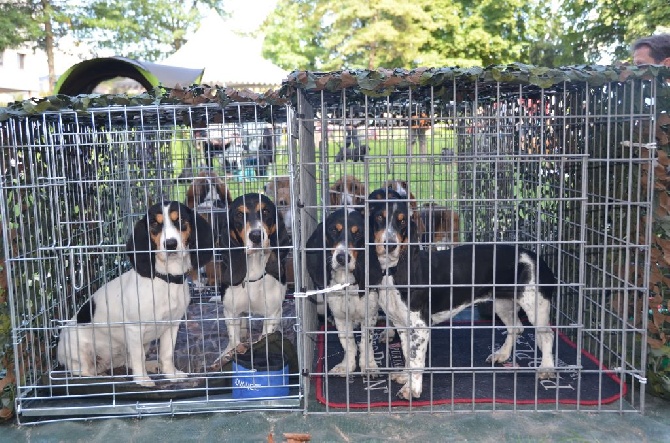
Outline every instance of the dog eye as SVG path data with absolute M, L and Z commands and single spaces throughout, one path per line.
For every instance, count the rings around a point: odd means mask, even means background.
M 241 220 L 243 220 L 245 215 L 243 211 L 237 211 L 235 214 L 236 219 Z

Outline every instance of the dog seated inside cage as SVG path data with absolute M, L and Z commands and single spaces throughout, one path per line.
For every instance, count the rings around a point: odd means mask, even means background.
M 387 189 L 372 192 L 370 202 L 370 224 L 376 252 L 382 269 L 386 275 L 379 289 L 379 305 L 397 330 L 406 364 L 411 371 L 392 374 L 391 379 L 403 386 L 397 394 L 403 399 L 420 398 L 422 391 L 422 370 L 425 366 L 431 326 L 444 322 L 471 305 L 493 299 L 495 312 L 507 328 L 507 336 L 504 344 L 487 359 L 492 363 L 504 363 L 510 358 L 517 336 L 523 332 L 523 327 L 518 318 L 518 307 L 523 308 L 530 323 L 536 327 L 536 334 L 542 356 L 537 375 L 541 379 L 554 377 L 553 332 L 549 323 L 551 302 L 556 282 L 555 276 L 544 261 L 533 252 L 516 245 L 504 244 L 480 244 L 464 245 L 441 251 L 419 250 L 417 229 L 409 215 L 409 204 L 397 192 Z
M 124 365 L 132 370 L 133 380 L 141 386 L 152 387 L 156 384 L 148 375 L 146 357 L 149 346 L 154 340 L 159 340 L 158 369 L 170 380 L 186 379 L 187 375 L 174 366 L 174 354 L 177 332 L 190 302 L 189 273 L 209 262 L 213 255 L 212 228 L 206 220 L 181 203 L 173 201 L 153 205 L 137 223 L 125 247 L 132 268 L 97 290 L 70 321 L 61 328 L 57 351 L 57 359 L 74 376 L 97 376 Z
M 242 326 L 248 326 L 242 314 L 262 316 L 263 325 L 262 336 L 276 331 L 281 322 L 283 304 L 287 288 L 285 262 L 291 242 L 284 225 L 283 217 L 269 197 L 258 193 L 247 193 L 236 198 L 229 207 L 228 230 L 220 240 L 223 271 L 223 280 L 221 286 L 222 299 L 214 296 L 211 301 L 222 301 L 229 342 L 222 356 L 235 349 L 242 341 Z
M 377 366 L 374 356 L 372 327 L 376 326 L 378 307 L 376 289 L 365 293 L 366 276 L 373 286 L 381 282 L 382 275 L 376 254 L 366 254 L 365 235 L 365 218 L 360 210 L 340 208 L 328 215 L 325 220 L 318 225 L 306 243 L 306 268 L 317 289 L 348 284 L 353 286 L 340 290 L 330 292 L 327 297 L 327 304 L 333 318 L 344 353 L 344 358 L 328 372 L 332 375 L 348 376 L 355 370 L 357 360 L 362 370 L 374 371 Z M 359 343 L 358 361 L 354 328 L 360 328 L 363 336 Z M 366 255 L 369 261 L 366 265 Z

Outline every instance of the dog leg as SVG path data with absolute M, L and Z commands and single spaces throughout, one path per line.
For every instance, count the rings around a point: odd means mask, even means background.
M 275 312 L 270 314 L 268 318 L 263 322 L 263 326 L 262 335 L 266 335 L 270 334 L 279 328 L 281 324 L 281 317 L 282 313 L 281 308 Z
M 515 301 L 511 299 L 496 298 L 494 301 L 494 311 L 502 321 L 507 328 L 507 336 L 501 348 L 496 351 L 488 357 L 486 361 L 494 364 L 506 362 L 510 357 L 518 335 L 522 334 L 524 329 L 518 317 L 518 305 L 515 305 Z
M 354 325 L 342 318 L 334 317 L 335 326 L 338 332 L 338 337 L 344 352 L 344 356 L 343 360 L 332 368 L 328 373 L 331 374 L 341 376 L 347 376 L 355 370 L 356 362 L 356 343 L 354 338 L 354 334 L 352 329 Z
M 365 318 L 361 325 L 362 335 L 359 347 L 359 366 L 361 371 L 365 371 L 372 376 L 378 375 L 378 366 L 375 359 L 373 346 L 374 332 L 373 328 L 376 326 L 378 315 L 378 297 L 376 291 L 370 291 L 367 298 L 367 309 Z
M 530 323 L 536 327 L 536 336 L 539 347 L 542 353 L 542 358 L 538 375 L 540 379 L 555 378 L 555 373 L 554 368 L 555 366 L 553 354 L 554 334 L 549 324 L 551 307 L 549 300 L 540 294 L 534 286 L 527 286 L 524 291 L 520 299 L 519 303 L 526 313 Z
M 401 398 L 408 400 L 421 397 L 422 391 L 422 380 L 426 357 L 430 336 L 430 331 L 427 324 L 421 318 L 419 313 L 414 312 L 410 312 L 410 319 L 411 329 L 407 331 L 409 342 L 409 359 L 406 354 L 407 367 L 412 370 L 407 381 L 397 394 Z M 403 345 L 403 350 L 407 349 Z
M 223 351 L 222 355 L 228 354 L 231 350 L 235 349 L 240 342 L 240 338 L 241 318 L 234 318 L 228 317 L 233 314 L 224 311 L 224 314 L 226 318 L 225 322 L 228 335 L 228 343 L 225 350 Z
M 133 373 L 133 380 L 142 386 L 149 387 L 154 387 L 155 384 L 148 375 L 145 364 L 146 359 L 145 348 L 143 342 L 143 336 L 141 327 L 134 325 L 127 325 L 125 329 L 126 347 L 130 366 Z
M 405 362 L 405 366 L 408 367 L 409 357 L 409 353 L 408 332 L 406 327 L 398 327 L 396 328 L 401 344 L 401 349 Z M 391 380 L 399 384 L 404 385 L 409 382 L 409 374 L 404 371 L 402 372 L 397 372 L 391 373 Z
M 174 365 L 174 353 L 179 325 L 178 321 L 176 325 L 169 327 L 161 334 L 159 344 L 159 357 L 162 373 L 169 379 L 184 379 L 189 378 L 185 372 L 176 369 Z

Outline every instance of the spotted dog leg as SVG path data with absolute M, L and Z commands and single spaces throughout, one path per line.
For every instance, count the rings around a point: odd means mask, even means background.
M 394 280 L 392 276 L 385 276 L 382 281 L 381 288 L 379 292 L 379 305 L 393 324 L 399 334 L 403 356 L 405 360 L 406 369 L 419 369 L 410 373 L 406 371 L 392 373 L 390 377 L 392 381 L 403 385 L 397 395 L 402 398 L 407 399 L 420 397 L 422 390 L 422 370 L 425 366 L 426 354 L 430 333 L 425 322 L 421 318 L 419 313 L 409 311 L 408 307 L 402 299 L 399 292 L 394 286 Z
M 430 337 L 430 331 L 427 324 L 421 319 L 419 314 L 414 312 L 410 312 L 410 326 L 409 330 L 405 331 L 406 337 L 406 342 L 409 337 L 409 346 L 403 344 L 403 352 L 406 362 L 407 367 L 411 370 L 409 374 L 409 378 L 400 390 L 397 395 L 401 398 L 408 400 L 411 398 L 419 398 L 422 393 L 422 386 L 423 370 L 425 367 L 426 355 Z
M 378 293 L 375 291 L 370 291 L 367 298 L 367 307 L 365 319 L 361 326 L 363 336 L 360 341 L 359 346 L 359 364 L 361 371 L 365 371 L 370 375 L 374 376 L 378 375 L 378 366 L 374 354 L 373 342 L 374 336 L 374 327 L 376 326 L 378 315 Z

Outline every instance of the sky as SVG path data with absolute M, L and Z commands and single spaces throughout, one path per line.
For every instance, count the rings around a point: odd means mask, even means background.
M 262 22 L 265 18 L 275 7 L 277 0 L 228 0 L 223 3 L 228 11 L 232 11 L 233 15 L 231 19 L 235 31 L 248 32 L 255 30 Z

